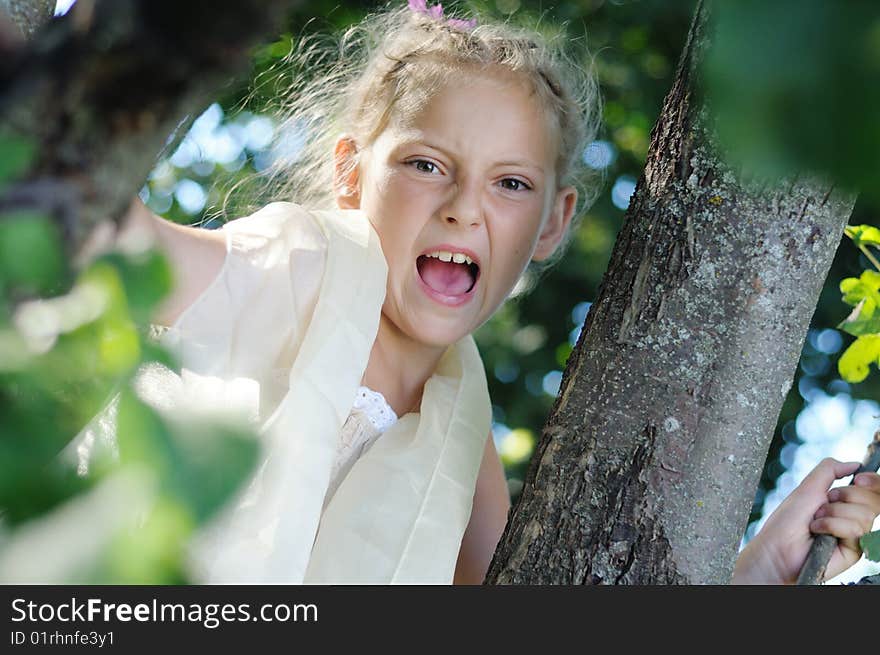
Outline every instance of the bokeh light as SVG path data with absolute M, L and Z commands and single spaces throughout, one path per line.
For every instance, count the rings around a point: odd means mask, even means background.
M 611 196 L 614 206 L 624 211 L 628 208 L 631 197 L 635 190 L 636 184 L 636 180 L 632 176 L 622 175 L 616 179 L 611 191 Z
M 201 185 L 194 181 L 189 179 L 183 179 L 178 182 L 174 194 L 175 198 L 185 212 L 189 214 L 195 214 L 201 211 L 205 206 L 207 198 L 207 194 Z
M 569 334 L 569 344 L 573 347 L 575 346 L 579 338 L 588 312 L 592 304 L 590 301 L 584 301 L 577 304 L 573 309 L 571 313 L 571 319 L 574 327 Z
M 516 380 L 519 375 L 520 369 L 515 363 L 509 362 L 501 362 L 496 365 L 494 369 L 494 376 L 501 382 L 507 384 Z
M 542 386 L 544 392 L 550 396 L 555 398 L 559 391 L 562 378 L 562 371 L 555 370 L 548 373 L 543 377 Z
M 613 145 L 607 141 L 597 140 L 589 144 L 585 150 L 583 156 L 583 160 L 586 165 L 594 169 L 599 170 L 605 169 L 613 163 L 616 157 L 616 151 Z
M 507 465 L 514 465 L 525 461 L 531 456 L 535 443 L 535 439 L 533 433 L 529 430 L 520 428 L 506 432 L 499 442 L 498 449 L 499 454 L 503 462 Z

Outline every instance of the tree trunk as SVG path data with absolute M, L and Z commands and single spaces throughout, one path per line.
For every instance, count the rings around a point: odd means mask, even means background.
M 24 38 L 30 38 L 53 17 L 56 0 L 0 0 L 0 13 L 4 13 L 9 16 Z
M 713 143 L 710 108 L 699 95 L 698 69 L 711 39 L 706 4 L 699 4 L 674 81 L 652 133 L 646 168 L 633 196 L 600 289 L 563 376 L 561 388 L 487 576 L 487 583 L 635 584 L 728 583 L 778 415 L 791 383 L 811 317 L 855 198 L 815 178 L 801 177 L 761 188 L 723 164 Z
M 33 42 L 0 59 L 0 133 L 24 136 L 36 142 L 38 155 L 22 180 L 0 192 L 0 211 L 33 207 L 51 213 L 64 228 L 70 252 L 76 252 L 90 227 L 99 221 L 121 216 L 143 183 L 163 146 L 173 147 L 172 137 L 181 138 L 192 119 L 236 76 L 247 71 L 252 47 L 279 34 L 285 10 L 297 3 L 287 0 L 205 0 L 181 3 L 170 0 L 101 0 L 77 3 L 67 15 L 52 21 Z

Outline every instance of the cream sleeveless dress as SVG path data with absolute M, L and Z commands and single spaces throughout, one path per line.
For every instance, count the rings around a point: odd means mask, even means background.
M 169 416 L 229 413 L 255 427 L 262 441 L 260 465 L 242 493 L 192 540 L 189 563 L 198 583 L 330 584 L 451 583 L 463 533 L 469 519 L 482 452 L 490 430 L 491 410 L 483 365 L 471 335 L 448 348 L 424 389 L 420 409 L 399 418 L 364 410 L 364 404 L 391 409 L 361 385 L 384 299 L 387 268 L 377 234 L 361 211 L 308 211 L 295 204 L 278 202 L 225 225 L 227 255 L 219 276 L 160 338 L 178 356 L 182 369 L 145 372 L 138 384 L 139 395 Z

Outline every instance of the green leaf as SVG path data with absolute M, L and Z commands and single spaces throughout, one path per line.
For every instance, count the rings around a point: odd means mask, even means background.
M 858 226 L 847 226 L 845 229 L 845 235 L 852 239 L 853 243 L 857 247 L 861 245 L 871 245 L 880 247 L 880 230 L 876 227 L 868 225 L 860 225 Z
M 36 148 L 31 140 L 7 133 L 0 133 L 0 183 L 14 178 L 26 171 L 31 164 L 36 154 Z
M 59 424 L 63 422 L 63 408 L 41 389 L 32 384 L 24 383 L 5 385 L 0 394 L 0 510 L 9 511 L 11 507 L 22 502 L 17 496 L 25 492 L 30 480 L 41 479 L 46 468 L 72 435 L 66 434 Z
M 3 520 L 9 528 L 28 520 L 36 518 L 48 513 L 72 497 L 92 487 L 97 477 L 85 477 L 77 475 L 76 469 L 65 465 L 56 459 L 43 468 L 32 470 L 30 475 L 18 478 L 12 489 L 3 494 Z
M 41 213 L 30 211 L 17 211 L 0 214 L 0 285 L 9 285 L 21 288 L 24 292 L 45 294 L 57 289 L 61 285 L 64 269 L 63 250 L 57 228 L 49 217 Z
M 839 289 L 843 295 L 842 301 L 854 307 L 862 300 L 866 300 L 860 314 L 860 318 L 869 318 L 873 316 L 876 309 L 880 304 L 880 273 L 870 270 L 866 270 L 857 278 L 846 278 L 840 282 Z
M 129 311 L 133 320 L 140 325 L 145 325 L 159 303 L 171 290 L 173 285 L 171 269 L 166 260 L 158 251 L 150 251 L 135 256 L 112 253 L 101 258 L 116 268 L 124 289 Z
M 184 551 L 187 541 L 195 526 L 191 515 L 183 504 L 161 496 L 137 529 L 119 533 L 109 546 L 99 568 L 93 574 L 90 583 L 101 584 L 162 584 L 179 585 L 188 583 L 184 566 L 186 555 Z
M 177 481 L 181 495 L 188 500 L 197 520 L 201 522 L 206 520 L 227 501 L 246 479 L 256 464 L 259 450 L 259 441 L 241 431 L 224 425 L 200 424 L 180 427 L 178 442 L 181 461 L 180 476 Z
M 880 333 L 880 316 L 874 316 L 870 318 L 859 318 L 855 320 L 847 320 L 840 323 L 836 328 L 846 332 L 854 336 L 859 336 Z
M 152 361 L 157 362 L 173 370 L 179 369 L 179 365 L 174 354 L 159 344 L 154 342 L 147 337 L 143 342 L 141 347 L 142 359 L 145 363 Z
M 866 298 L 860 301 L 852 312 L 842 321 L 837 325 L 837 329 L 845 331 L 854 336 L 859 336 L 880 333 L 880 316 L 874 316 L 868 317 L 862 315 L 862 311 L 867 302 Z
M 860 545 L 867 559 L 873 561 L 880 562 L 880 530 L 879 530 L 868 533 L 860 538 Z
M 869 365 L 873 363 L 877 364 L 880 359 L 880 335 L 864 335 L 857 338 L 842 355 L 838 362 L 838 371 L 844 380 L 851 383 L 857 383 L 863 381 L 869 373 Z
M 121 393 L 118 418 L 118 438 L 121 461 L 125 464 L 144 464 L 156 473 L 162 485 L 162 492 L 183 503 L 198 523 L 204 522 L 227 501 L 245 480 L 256 463 L 259 448 L 257 440 L 243 431 L 229 426 L 203 423 L 172 424 L 136 397 L 132 391 L 126 390 Z
M 561 344 L 556 348 L 555 355 L 555 361 L 560 368 L 564 368 L 573 350 L 573 349 L 570 343 L 566 341 Z

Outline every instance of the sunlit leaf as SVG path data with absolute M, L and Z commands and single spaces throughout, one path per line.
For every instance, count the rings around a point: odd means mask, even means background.
M 138 362 L 140 358 L 140 339 L 136 327 L 131 321 L 117 320 L 102 321 L 100 337 L 97 347 L 97 353 L 101 366 L 101 372 L 105 375 L 118 375 L 133 368 Z
M 120 271 L 118 266 L 119 260 L 109 256 L 100 258 L 92 263 L 79 275 L 78 284 L 87 285 L 94 285 L 106 299 L 104 310 L 104 317 L 129 318 L 128 305 L 125 293 L 125 289 Z
M 876 308 L 880 305 L 880 273 L 870 270 L 866 270 L 857 278 L 845 278 L 840 282 L 839 289 L 843 295 L 842 301 L 855 307 L 861 300 L 866 300 L 860 314 L 860 318 L 869 318 L 873 316 Z
M 880 562 L 880 530 L 877 530 L 860 537 L 860 544 L 866 558 L 872 561 Z
M 880 247 L 880 230 L 876 227 L 868 225 L 860 225 L 856 226 L 846 226 L 845 233 L 853 242 L 855 246 L 866 245 L 871 245 Z
M 867 377 L 870 363 L 877 364 L 880 359 L 880 335 L 865 335 L 857 338 L 847 349 L 840 358 L 838 362 L 838 371 L 844 380 L 851 383 L 857 383 L 862 381 Z

